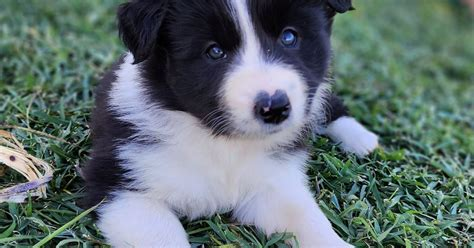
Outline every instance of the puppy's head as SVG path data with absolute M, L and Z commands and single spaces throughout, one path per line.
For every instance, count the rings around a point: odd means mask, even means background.
M 324 82 L 330 59 L 330 34 L 332 19 L 337 12 L 342 13 L 352 8 L 351 0 L 195 0 L 191 1 L 177 0 L 135 0 L 121 6 L 118 14 L 120 34 L 124 42 L 134 56 L 135 62 L 141 69 L 153 100 L 167 109 L 186 112 L 199 119 L 201 123 L 215 135 L 226 135 L 263 138 L 281 132 L 298 130 L 310 121 L 322 100 L 318 90 Z

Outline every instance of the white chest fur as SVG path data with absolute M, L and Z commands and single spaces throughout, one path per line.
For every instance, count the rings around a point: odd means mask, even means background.
M 182 137 L 177 137 L 151 146 L 132 144 L 124 146 L 121 155 L 122 159 L 127 161 L 124 166 L 131 170 L 130 177 L 135 178 L 135 187 L 145 189 L 149 197 L 156 198 L 167 203 L 172 208 L 191 219 L 233 209 L 237 203 L 242 203 L 249 199 L 269 185 L 274 185 L 278 182 L 270 182 L 284 175 L 294 174 L 299 177 L 304 177 L 303 169 L 306 156 L 304 152 L 290 155 L 276 154 L 263 151 L 261 146 L 253 143 L 242 143 L 198 137 L 200 135 L 191 129 L 181 131 Z

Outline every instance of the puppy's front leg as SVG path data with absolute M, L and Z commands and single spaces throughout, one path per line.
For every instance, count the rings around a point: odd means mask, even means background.
M 143 197 L 138 193 L 121 193 L 110 202 L 101 207 L 98 212 L 99 218 L 98 225 L 109 243 L 113 247 L 175 247 L 179 248 L 184 247 L 191 247 L 187 239 L 187 235 L 178 218 L 164 203 Z
M 273 185 L 265 185 L 248 201 L 237 207 L 234 211 L 234 217 L 243 223 L 251 224 L 262 230 L 268 235 L 277 232 L 290 232 L 296 235 L 300 247 L 321 247 L 325 248 L 329 247 L 340 248 L 352 247 L 339 237 L 333 229 L 330 222 L 325 216 L 317 205 L 305 183 L 304 176 L 291 182 L 295 178 L 290 175 L 285 182 L 283 177 Z
M 355 119 L 349 116 L 347 109 L 341 100 L 334 95 L 329 95 L 326 107 L 326 125 L 320 132 L 321 134 L 328 135 L 331 139 L 340 144 L 342 149 L 347 152 L 353 153 L 360 157 L 366 156 L 377 148 L 379 144 L 378 141 L 378 136 L 367 129 Z

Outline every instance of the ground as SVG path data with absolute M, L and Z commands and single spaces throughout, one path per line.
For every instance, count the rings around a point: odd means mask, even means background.
M 309 163 L 308 175 L 317 200 L 341 236 L 357 246 L 393 247 L 474 247 L 474 202 L 473 198 L 474 136 L 474 21 L 467 10 L 455 1 L 383 1 L 354 1 L 358 10 L 336 17 L 333 42 L 334 52 L 333 71 L 336 92 L 343 97 L 350 107 L 352 114 L 380 136 L 383 149 L 364 159 L 344 154 L 325 137 L 314 138 L 313 158 Z M 47 199 L 31 199 L 25 204 L 0 204 L 0 246 L 30 246 L 41 241 L 48 246 L 87 247 L 106 244 L 90 216 L 79 215 L 84 211 L 75 204 L 83 195 L 82 183 L 74 167 L 86 161 L 90 145 L 88 121 L 93 103 L 93 90 L 100 76 L 124 50 L 116 34 L 114 14 L 118 0 L 2 0 L 0 11 L 0 129 L 12 131 L 31 153 L 55 165 L 55 176 L 49 186 Z M 231 222 L 225 214 L 186 224 L 191 243 L 225 247 L 282 247 L 291 234 L 275 235 L 269 239 L 253 229 Z M 8 171 L 0 176 L 0 185 L 23 181 L 19 175 Z

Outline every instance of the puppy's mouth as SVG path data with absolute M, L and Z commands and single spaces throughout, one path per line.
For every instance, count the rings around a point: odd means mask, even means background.
M 291 122 L 289 121 L 285 121 L 282 123 L 277 125 L 269 124 L 265 124 L 261 125 L 261 131 L 262 135 L 266 135 L 264 136 L 275 134 L 282 132 L 287 129 L 291 128 Z
M 235 122 L 235 125 L 232 133 L 234 137 L 239 137 L 247 139 L 264 139 L 269 138 L 273 136 L 277 136 L 284 133 L 291 133 L 300 130 L 299 122 L 291 116 L 286 119 L 278 124 L 270 123 L 265 123 L 260 120 L 256 119 L 251 119 L 253 120 Z
M 300 120 L 290 113 L 286 116 L 269 116 L 270 113 L 266 113 L 263 117 L 256 114 L 252 117 L 243 119 L 237 118 L 230 113 L 221 111 L 219 115 L 215 114 L 214 117 L 210 118 L 205 122 L 203 123 L 214 137 L 236 138 L 241 139 L 248 139 L 252 140 L 257 139 L 263 139 L 289 131 L 290 132 L 297 130 L 300 125 L 305 120 Z M 286 109 L 282 112 L 286 111 L 291 112 Z

